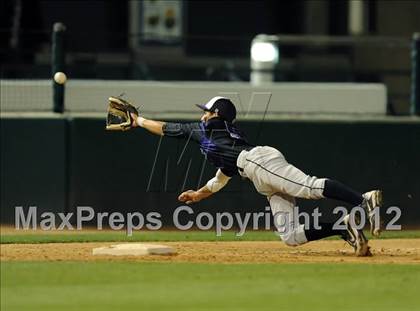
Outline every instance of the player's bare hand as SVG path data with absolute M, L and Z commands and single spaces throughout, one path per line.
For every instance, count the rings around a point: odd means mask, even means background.
M 194 203 L 200 201 L 200 197 L 197 195 L 197 191 L 192 190 L 188 190 L 180 194 L 178 198 L 179 201 L 184 202 L 188 204 Z

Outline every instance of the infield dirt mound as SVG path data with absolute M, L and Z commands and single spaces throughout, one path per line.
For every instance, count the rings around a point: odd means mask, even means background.
M 420 239 L 389 239 L 385 240 L 370 240 L 373 257 L 355 257 L 351 248 L 342 241 L 321 241 L 313 242 L 297 247 L 289 247 L 280 242 L 264 241 L 216 242 L 158 242 L 176 248 L 177 255 L 165 256 L 154 255 L 136 257 L 132 256 L 92 256 L 92 249 L 98 247 L 119 244 L 118 242 L 96 243 L 57 243 L 35 244 L 1 244 L 1 261 L 66 261 L 70 260 L 83 261 L 96 261 L 105 260 L 118 261 L 123 260 L 152 262 L 184 262 L 207 263 L 271 263 L 294 262 L 341 262 L 364 263 L 409 263 L 420 264 Z

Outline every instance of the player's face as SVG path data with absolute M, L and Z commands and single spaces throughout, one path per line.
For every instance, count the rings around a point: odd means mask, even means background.
M 201 121 L 206 122 L 210 119 L 216 116 L 217 116 L 217 114 L 212 112 L 206 111 L 204 111 L 204 113 L 201 118 Z

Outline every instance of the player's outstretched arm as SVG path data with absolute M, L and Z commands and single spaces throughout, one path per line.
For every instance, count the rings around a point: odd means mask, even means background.
M 219 169 L 218 169 L 215 176 L 210 180 L 209 180 L 205 186 L 196 191 L 190 190 L 183 192 L 178 198 L 179 201 L 184 202 L 188 204 L 198 202 L 210 196 L 221 189 L 227 184 L 231 177 L 227 176 Z
M 146 119 L 140 116 L 135 116 L 137 115 L 131 114 L 133 120 L 132 127 L 140 127 L 144 128 L 154 134 L 158 135 L 163 136 L 163 127 L 165 123 L 166 122 L 152 120 Z

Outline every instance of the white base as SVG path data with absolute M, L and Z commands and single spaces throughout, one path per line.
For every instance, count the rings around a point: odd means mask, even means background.
M 125 256 L 130 255 L 134 256 L 149 255 L 167 255 L 174 254 L 175 250 L 170 247 L 162 245 L 151 244 L 139 243 L 129 243 L 127 244 L 121 244 L 113 245 L 105 247 L 95 248 L 91 251 L 93 255 L 102 255 Z

